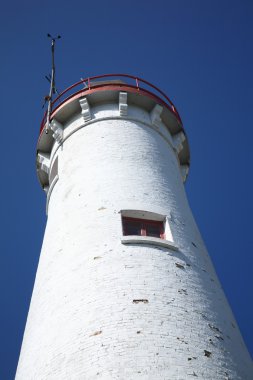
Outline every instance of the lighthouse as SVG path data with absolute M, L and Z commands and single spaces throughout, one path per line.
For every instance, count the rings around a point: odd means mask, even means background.
M 194 378 L 204 380 L 253 380 L 252 362 L 205 247 L 188 203 L 184 186 L 189 171 L 190 157 L 188 142 L 179 113 L 169 98 L 159 89 L 145 80 L 130 75 L 114 74 L 84 79 L 65 90 L 53 102 L 49 120 L 43 118 L 37 146 L 37 171 L 39 180 L 46 195 L 47 223 L 16 376 L 16 380 L 93 380 L 98 379 L 139 380 L 185 380 Z

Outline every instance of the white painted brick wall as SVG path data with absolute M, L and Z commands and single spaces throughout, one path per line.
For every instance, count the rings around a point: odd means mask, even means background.
M 252 363 L 200 236 L 187 201 L 176 155 L 166 140 L 153 127 L 132 120 L 142 117 L 145 123 L 150 123 L 148 114 L 128 105 L 128 119 L 114 119 L 117 105 L 104 105 L 92 110 L 93 121 L 67 138 L 59 149 L 52 151 L 59 156 L 59 179 L 52 192 L 49 204 L 46 230 L 17 373 L 16 380 L 89 380 L 97 379 L 182 380 L 195 378 L 207 380 L 253 380 Z M 165 248 L 146 245 L 123 245 L 120 240 L 122 233 L 120 213 L 121 209 L 133 209 L 150 211 L 170 215 L 170 225 L 175 242 L 179 248 L 178 252 Z M 81 114 L 66 125 L 64 135 L 83 124 Z M 160 130 L 171 141 L 165 126 L 160 125 Z M 142 298 L 149 302 L 132 302 Z M 110 116 L 110 109 L 112 118 L 105 120 L 99 118 Z

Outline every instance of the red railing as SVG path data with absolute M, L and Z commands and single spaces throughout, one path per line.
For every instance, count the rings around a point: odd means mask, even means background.
M 70 99 L 78 94 L 93 91 L 102 87 L 112 86 L 127 87 L 131 89 L 134 89 L 150 96 L 157 99 L 159 103 L 160 103 L 169 108 L 171 112 L 175 115 L 181 125 L 182 123 L 180 116 L 176 108 L 168 96 L 157 87 L 145 80 L 132 75 L 122 74 L 105 74 L 82 79 L 74 84 L 67 88 L 56 97 L 52 102 L 52 110 L 51 114 L 55 112 L 65 101 Z M 46 122 L 47 115 L 46 111 L 41 123 L 41 131 L 44 127 Z M 110 78 L 118 78 L 111 83 Z M 104 78 L 106 81 L 102 83 L 99 80 Z

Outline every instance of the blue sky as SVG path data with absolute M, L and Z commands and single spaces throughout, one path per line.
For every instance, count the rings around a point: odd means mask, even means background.
M 231 1 L 188 0 L 166 1 L 130 0 L 123 2 L 108 0 L 94 2 L 74 1 L 14 1 L 1 4 L 0 24 L 1 54 L 0 82 L 1 86 L 1 142 L 2 156 L 0 167 L 2 176 L 1 195 L 1 255 L 0 277 L 1 301 L 0 326 L 0 379 L 10 380 L 14 377 L 46 221 L 45 210 L 45 197 L 37 180 L 35 166 L 35 152 L 42 112 L 41 106 L 43 98 L 48 92 L 48 83 L 43 77 L 50 72 L 50 48 L 46 33 L 61 34 L 63 38 L 58 43 L 56 56 L 57 72 L 57 87 L 61 90 L 83 77 L 107 73 L 122 72 L 140 76 L 161 88 L 174 102 L 182 118 L 189 140 L 191 151 L 191 166 L 186 188 L 190 204 L 226 294 L 249 350 L 253 355 L 252 256 L 253 237 L 252 228 L 252 174 L 251 157 L 253 133 L 252 121 L 253 55 L 252 51 L 253 23 L 253 2 L 245 0 Z

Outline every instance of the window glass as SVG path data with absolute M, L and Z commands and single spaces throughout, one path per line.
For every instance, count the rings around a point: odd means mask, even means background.
M 124 236 L 131 235 L 147 236 L 160 238 L 165 239 L 164 230 L 164 222 L 162 221 L 155 221 L 142 219 L 138 219 L 126 217 L 122 217 L 123 234 Z
M 146 236 L 159 237 L 161 237 L 161 235 L 163 232 L 162 230 L 161 232 L 161 227 L 160 223 L 158 224 L 159 223 L 153 224 L 148 224 L 147 222 L 146 227 Z
M 52 182 L 58 173 L 58 158 L 57 156 L 52 166 L 49 177 L 49 184 L 50 186 Z
M 124 235 L 141 235 L 141 223 L 138 221 L 134 221 L 129 219 L 125 219 L 123 225 Z

